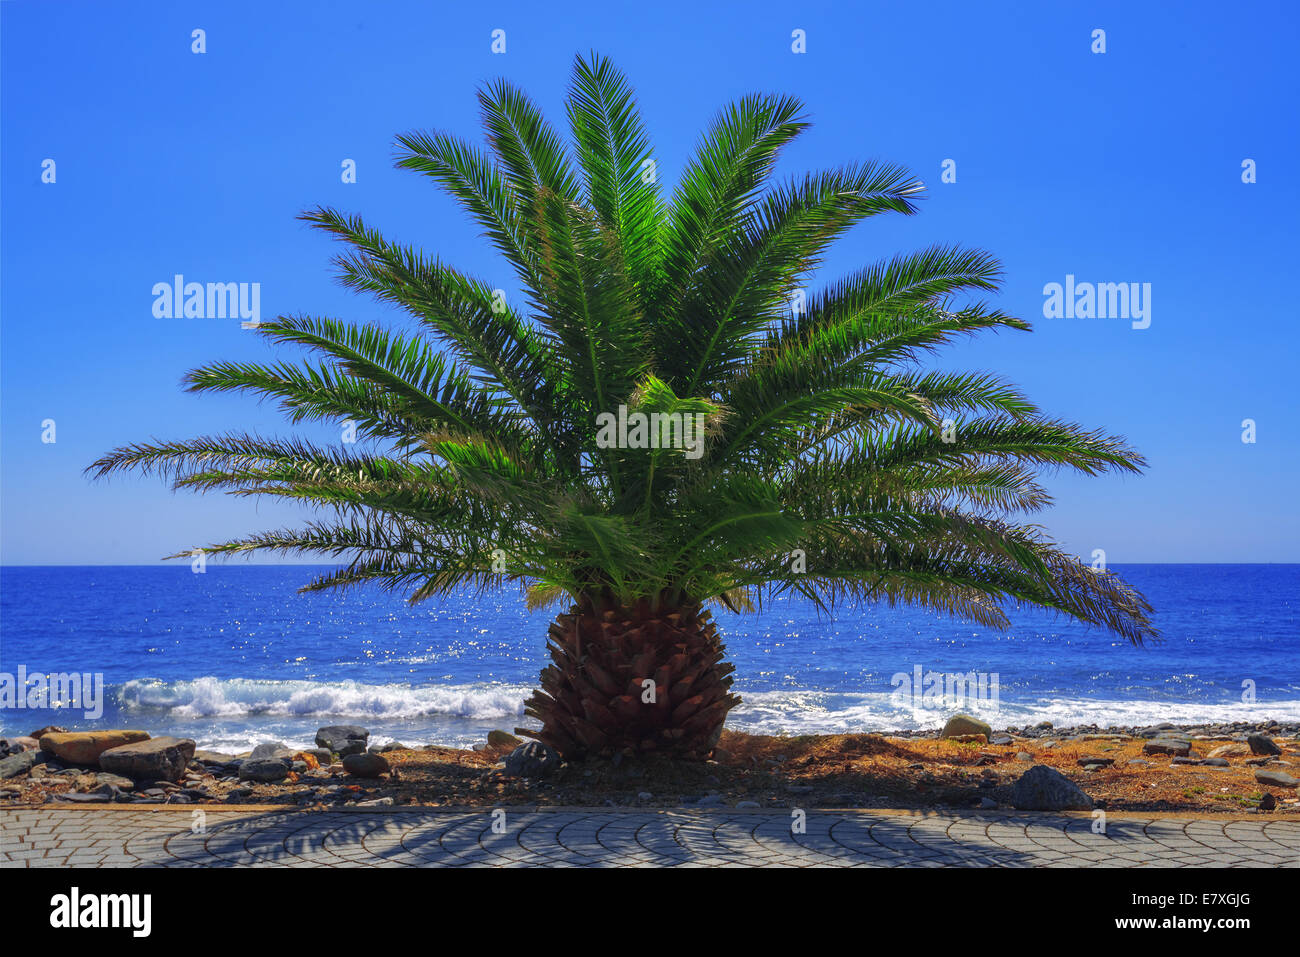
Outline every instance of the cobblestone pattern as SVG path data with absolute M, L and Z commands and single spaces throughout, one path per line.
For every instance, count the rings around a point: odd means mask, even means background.
M 17 809 L 0 810 L 0 867 L 116 866 L 463 867 L 662 867 L 899 867 L 988 866 L 1011 867 L 1300 867 L 1300 821 L 1259 819 L 1110 818 L 1103 834 L 1094 833 L 1091 818 L 1049 815 L 837 812 L 808 810 L 805 831 L 797 834 L 790 812 L 709 810 L 611 811 L 596 809 L 539 810 L 506 808 L 504 818 L 488 809 L 293 812 L 203 809 L 202 827 L 192 808 L 184 812 Z

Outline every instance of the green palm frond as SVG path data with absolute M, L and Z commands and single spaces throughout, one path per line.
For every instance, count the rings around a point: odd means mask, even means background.
M 574 61 L 566 102 L 567 140 L 549 124 L 533 101 L 503 80 L 478 95 L 486 147 L 440 132 L 407 131 L 397 138 L 396 165 L 426 176 L 459 204 L 516 276 L 522 296 L 507 303 L 502 291 L 413 246 L 390 241 L 356 215 L 316 206 L 301 217 L 345 249 L 334 261 L 342 285 L 404 311 L 409 329 L 284 315 L 258 329 L 274 348 L 307 355 L 270 362 L 218 362 L 190 371 L 183 384 L 194 394 L 245 392 L 274 403 L 290 423 L 353 423 L 361 444 L 338 446 L 236 433 L 122 446 L 87 468 L 97 478 L 129 471 L 162 476 L 176 488 L 296 501 L 323 514 L 301 528 L 254 534 L 206 546 L 214 555 L 325 555 L 345 563 L 306 586 L 314 590 L 370 583 L 401 590 L 413 600 L 510 584 L 523 590 L 530 607 L 603 595 L 624 603 L 713 603 L 745 611 L 788 593 L 830 609 L 843 602 L 912 603 L 1000 628 L 1017 606 L 1045 608 L 1138 642 L 1155 635 L 1149 603 L 1114 574 L 1092 571 L 1022 520 L 1052 503 L 1041 475 L 1062 468 L 1089 475 L 1141 471 L 1145 461 L 1121 437 L 1047 416 L 1013 384 L 987 372 L 927 369 L 931 355 L 963 337 L 1030 326 L 977 298 L 997 292 L 1001 266 L 985 251 L 946 244 L 897 255 L 819 288 L 813 282 L 830 245 L 856 224 L 886 213 L 915 214 L 922 187 L 907 169 L 876 161 L 772 181 L 781 151 L 809 127 L 797 99 L 768 95 L 741 97 L 716 116 L 671 189 L 660 189 L 660 168 L 627 79 L 594 54 Z M 607 442 L 614 420 L 624 429 L 654 442 Z

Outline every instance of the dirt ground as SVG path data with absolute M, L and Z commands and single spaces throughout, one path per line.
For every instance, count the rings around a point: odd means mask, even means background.
M 714 759 L 701 764 L 665 760 L 570 763 L 545 780 L 507 778 L 500 766 L 511 746 L 466 750 L 434 747 L 384 752 L 393 772 L 376 780 L 346 776 L 339 764 L 313 769 L 277 785 L 220 780 L 220 775 L 197 773 L 159 799 L 167 803 L 290 804 L 306 807 L 381 802 L 385 805 L 462 806 L 508 805 L 656 807 L 702 806 L 868 808 L 1010 808 L 1012 784 L 1035 762 L 1054 767 L 1075 782 L 1103 808 L 1115 811 L 1215 814 L 1259 812 L 1260 802 L 1271 792 L 1279 815 L 1300 814 L 1300 796 L 1294 788 L 1265 787 L 1255 780 L 1251 754 L 1228 756 L 1229 768 L 1173 765 L 1169 756 L 1143 754 L 1144 739 L 1117 737 L 1088 740 L 1017 738 L 1003 746 L 945 740 L 858 734 L 776 737 L 724 732 Z M 43 804 L 60 791 L 92 789 L 97 781 L 90 775 L 11 781 L 6 806 Z M 1300 748 L 1294 741 L 1279 741 L 1285 752 L 1274 766 L 1296 775 Z M 1099 770 L 1084 770 L 1080 758 L 1108 758 L 1114 763 Z M 1197 752 L 1203 756 L 1224 741 L 1196 741 Z M 1129 765 L 1132 758 L 1150 763 Z

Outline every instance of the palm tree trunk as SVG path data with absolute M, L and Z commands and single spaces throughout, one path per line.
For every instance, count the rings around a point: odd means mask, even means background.
M 552 746 L 567 759 L 653 752 L 695 759 L 707 758 L 718 740 L 727 712 L 741 701 L 730 693 L 732 665 L 723 661 L 725 652 L 710 614 L 695 603 L 655 608 L 645 599 L 631 608 L 586 598 L 550 625 L 548 645 L 553 662 L 541 674 L 540 687 L 527 702 L 525 712 L 543 722 L 541 731 L 515 730 Z

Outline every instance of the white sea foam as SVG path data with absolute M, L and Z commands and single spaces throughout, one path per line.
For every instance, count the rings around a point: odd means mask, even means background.
M 204 677 L 185 681 L 133 680 L 118 688 L 120 705 L 127 711 L 159 711 L 178 721 L 211 719 L 249 724 L 258 720 L 345 717 L 398 724 L 426 719 L 475 721 L 520 718 L 531 686 L 487 683 L 412 686 L 400 684 L 370 685 L 354 681 L 320 682 L 301 680 L 277 681 Z M 1009 702 L 1004 694 L 996 708 L 975 700 L 964 710 L 986 719 L 995 727 L 1032 724 L 1046 720 L 1060 727 L 1088 724 L 1125 726 L 1169 722 L 1181 724 L 1242 721 L 1300 721 L 1300 700 L 1291 699 L 1246 703 L 1184 702 L 1164 700 L 1110 700 L 1061 696 Z M 728 728 L 756 733 L 815 733 L 938 728 L 952 712 L 899 707 L 890 692 L 844 693 L 804 690 L 755 692 L 742 690 L 743 703 L 728 717 Z
M 528 687 L 486 683 L 432 686 L 369 685 L 353 681 L 317 682 L 302 680 L 274 681 L 204 677 L 186 681 L 164 682 L 157 679 L 135 679 L 120 687 L 120 700 L 124 710 L 163 710 L 175 719 L 208 718 L 342 716 L 401 719 L 440 715 L 464 718 L 495 718 L 521 715 Z

